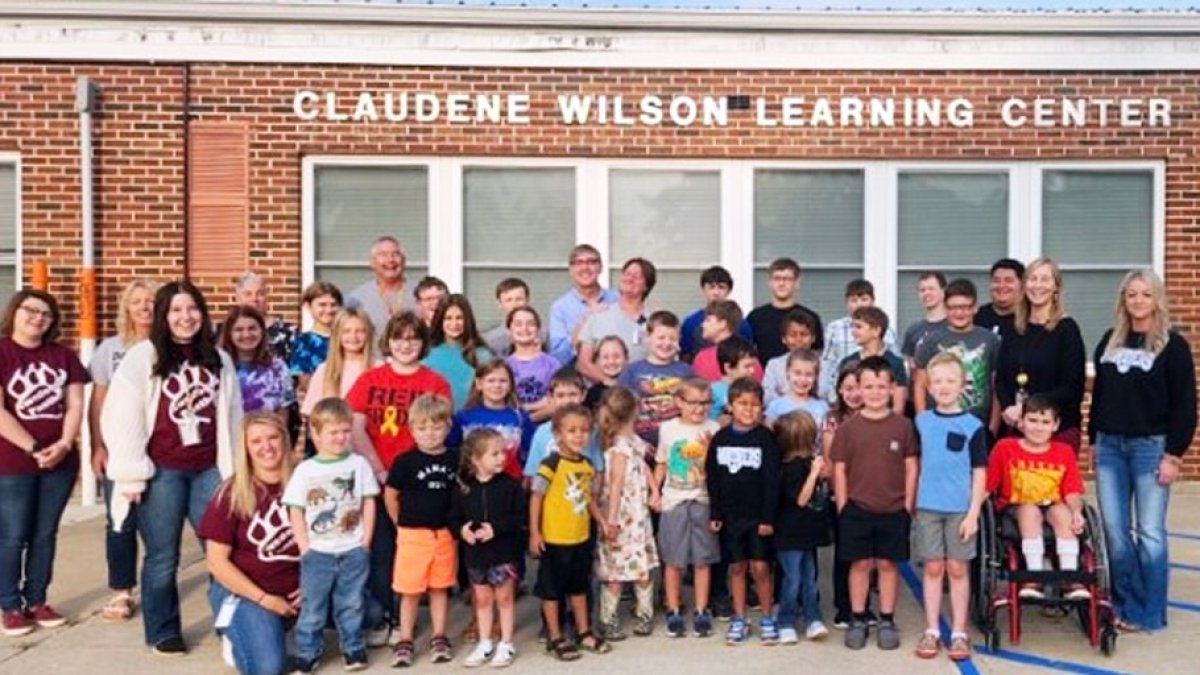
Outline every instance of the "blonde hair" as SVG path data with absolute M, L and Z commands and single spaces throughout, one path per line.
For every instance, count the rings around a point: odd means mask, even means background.
M 137 332 L 130 315 L 130 305 L 134 292 L 140 289 L 149 292 L 152 301 L 158 288 L 158 283 L 154 281 L 145 279 L 137 279 L 126 285 L 119 296 L 116 323 L 117 334 L 124 346 L 129 346 L 136 340 Z
M 638 410 L 638 399 L 634 393 L 625 387 L 615 386 L 607 390 L 602 396 L 596 411 L 596 419 L 601 447 L 606 449 L 613 446 L 620 430 L 636 418 Z
M 346 357 L 341 339 L 341 333 L 346 323 L 352 320 L 360 320 L 364 325 L 366 336 L 362 358 L 364 371 L 374 362 L 374 350 L 375 346 L 374 327 L 368 315 L 358 308 L 342 308 L 333 324 L 328 354 L 325 364 L 323 381 L 320 383 L 322 396 L 341 396 L 341 380 L 345 369 Z
M 319 433 L 327 424 L 338 423 L 353 423 L 353 411 L 345 401 L 338 397 L 326 397 L 317 402 L 309 414 L 309 423 L 314 433 Z
M 1049 267 L 1056 288 L 1052 296 L 1050 304 L 1050 312 L 1045 325 L 1046 331 L 1052 331 L 1056 329 L 1057 325 L 1066 314 L 1065 310 L 1062 272 L 1057 262 L 1048 257 L 1040 257 L 1027 264 L 1022 280 L 1022 288 L 1027 290 L 1029 279 L 1033 272 L 1042 267 Z M 1015 313 L 1015 327 L 1018 334 L 1024 335 L 1028 328 L 1032 309 L 1028 300 L 1028 296 L 1023 293 L 1017 305 Z
M 475 462 L 486 452 L 493 443 L 503 444 L 504 438 L 500 432 L 490 427 L 477 427 L 467 434 L 460 447 L 460 463 L 457 477 L 460 489 L 464 495 L 469 492 L 467 480 L 475 474 Z
M 801 410 L 796 410 L 778 417 L 775 423 L 775 435 L 780 449 L 781 461 L 787 462 L 797 458 L 808 458 L 812 456 L 816 445 L 818 432 L 815 420 L 808 412 Z
M 959 372 L 964 381 L 966 380 L 966 371 L 962 360 L 955 354 L 951 352 L 940 352 L 930 359 L 925 368 L 927 372 L 936 367 L 947 365 L 954 366 Z
M 407 416 L 409 424 L 423 420 L 450 423 L 452 410 L 451 402 L 444 397 L 433 393 L 425 393 L 416 398 L 409 407 Z
M 287 485 L 295 466 L 295 462 L 290 439 L 286 426 L 278 414 L 268 411 L 257 411 L 246 414 L 242 421 L 241 429 L 234 453 L 234 473 L 219 489 L 215 498 L 219 499 L 227 495 L 229 503 L 228 512 L 230 517 L 248 519 L 252 518 L 257 508 L 260 495 L 260 488 L 255 478 L 251 459 L 246 442 L 249 429 L 253 426 L 260 425 L 272 427 L 280 434 L 282 446 L 282 457 L 280 469 L 281 486 Z
M 1161 353 L 1169 342 L 1171 325 L 1168 301 L 1163 281 L 1152 269 L 1137 269 L 1127 273 L 1120 284 L 1114 308 L 1113 328 L 1105 349 L 1105 357 L 1125 347 L 1131 330 L 1131 322 L 1125 306 L 1125 295 L 1131 283 L 1140 280 L 1149 285 L 1154 303 L 1151 330 L 1147 332 L 1143 348 L 1155 356 Z

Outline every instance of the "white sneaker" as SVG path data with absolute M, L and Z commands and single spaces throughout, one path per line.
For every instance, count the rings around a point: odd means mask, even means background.
M 392 630 L 390 624 L 384 623 L 379 626 L 367 630 L 365 637 L 366 644 L 370 648 L 380 648 L 388 645 Z
M 491 640 L 480 640 L 476 645 L 472 652 L 467 656 L 463 662 L 463 666 L 470 668 L 478 667 L 483 665 L 488 662 L 493 655 L 494 649 Z
M 516 651 L 514 645 L 510 642 L 500 642 L 497 646 L 494 654 L 489 664 L 495 668 L 503 668 L 512 664 L 516 656 Z
M 806 638 L 809 640 L 821 640 L 828 636 L 829 632 L 825 625 L 820 621 L 814 621 L 806 627 Z
M 232 641 L 226 636 L 221 636 L 221 651 L 223 660 L 226 665 L 231 668 L 236 668 L 236 664 L 234 658 Z
M 778 641 L 781 644 L 798 644 L 798 635 L 796 629 L 789 627 L 783 627 L 778 629 L 779 636 Z

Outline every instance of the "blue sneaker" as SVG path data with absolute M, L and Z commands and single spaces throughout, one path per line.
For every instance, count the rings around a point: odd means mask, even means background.
M 749 626 L 745 618 L 740 616 L 733 616 L 731 620 L 726 636 L 726 645 L 739 645 L 745 643 L 749 635 Z
M 681 614 L 677 611 L 671 611 L 666 614 L 665 620 L 667 636 L 673 638 L 683 637 L 686 631 L 686 627 L 685 622 Z
M 693 631 L 697 637 L 707 637 L 711 634 L 713 627 L 713 617 L 707 609 L 693 614 Z
M 760 639 L 762 644 L 768 646 L 777 644 L 779 640 L 779 633 L 774 619 L 768 616 L 763 616 L 759 621 Z

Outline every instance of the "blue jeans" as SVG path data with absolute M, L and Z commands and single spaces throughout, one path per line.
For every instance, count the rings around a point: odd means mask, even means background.
M 232 645 L 235 665 L 240 675 L 282 675 L 289 665 L 286 652 L 286 624 L 283 618 L 244 598 L 240 599 L 228 626 L 217 632 L 229 639 Z M 225 599 L 230 596 L 230 592 L 214 580 L 210 585 L 208 596 L 214 617 L 218 615 Z
M 1167 625 L 1168 553 L 1165 522 L 1170 490 L 1157 482 L 1157 469 L 1165 451 L 1165 436 L 1130 437 L 1099 433 L 1095 447 L 1098 501 L 1104 518 L 1112 578 L 1114 609 L 1119 618 L 1149 630 L 1161 629 Z M 1131 509 L 1135 514 L 1131 522 Z
M 0 476 L 0 608 L 6 611 L 32 607 L 46 602 L 48 588 L 51 581 L 60 520 L 71 494 L 77 473 L 77 465 L 73 464 L 45 473 Z
M 302 660 L 316 660 L 322 654 L 324 642 L 322 634 L 331 609 L 338 634 L 343 655 L 366 650 L 363 632 L 364 608 L 364 590 L 370 566 L 370 556 L 366 549 L 360 547 L 344 553 L 328 554 L 309 549 L 301 558 L 301 596 L 303 600 L 300 614 L 296 624 L 296 639 L 297 657 Z
M 199 472 L 178 471 L 159 467 L 143 493 L 139 509 L 138 528 L 145 550 L 142 573 L 142 607 L 144 634 L 147 644 L 154 645 L 171 638 L 182 638 L 177 575 L 180 559 L 181 538 L 185 519 L 196 529 L 220 481 L 220 475 L 215 467 Z
M 106 512 L 105 548 L 108 573 L 108 587 L 113 590 L 124 590 L 131 589 L 136 585 L 138 545 L 137 536 L 137 504 L 131 504 L 129 513 L 120 531 L 114 530 L 111 515 L 111 501 L 114 483 L 104 478 L 103 483 Z
M 822 620 L 819 599 L 819 590 L 816 563 L 817 550 L 777 551 L 777 558 L 782 577 L 777 620 L 781 628 L 794 628 L 802 605 L 805 626 L 813 622 Z

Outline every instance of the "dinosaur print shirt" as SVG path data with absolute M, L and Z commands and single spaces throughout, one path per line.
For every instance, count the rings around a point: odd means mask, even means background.
M 258 488 L 258 499 L 253 515 L 249 518 L 230 514 L 231 493 L 229 489 L 221 489 L 209 504 L 198 528 L 198 536 L 203 540 L 215 542 L 231 547 L 230 561 L 258 586 L 268 593 L 285 597 L 299 588 L 299 565 L 300 553 L 292 531 L 286 507 L 281 500 L 283 485 L 275 484 Z
M 448 528 L 448 518 L 457 468 L 459 464 L 457 453 L 448 450 L 435 455 L 418 449 L 402 455 L 394 461 L 387 477 L 387 487 L 399 491 L 400 511 L 397 526 L 401 528 L 438 530 Z
M 57 344 L 49 344 L 29 349 L 7 338 L 0 340 L 0 384 L 3 388 L 3 404 L 6 411 L 30 434 L 44 446 L 49 446 L 61 437 L 66 413 L 68 387 L 73 384 L 84 384 L 89 378 L 77 356 L 68 349 Z M 31 475 L 39 472 L 36 461 L 22 448 L 0 435 L 0 475 Z M 73 471 L 78 465 L 78 452 L 73 448 L 56 468 Z
M 720 428 L 716 422 L 707 419 L 700 425 L 685 424 L 679 417 L 663 423 L 659 432 L 659 441 L 655 458 L 656 464 L 666 465 L 666 477 L 662 489 L 662 510 L 666 511 L 684 501 L 691 500 L 708 503 L 705 468 L 709 441 Z
M 283 501 L 289 508 L 303 510 L 311 550 L 329 554 L 341 554 L 362 546 L 363 540 L 362 512 L 364 500 L 379 494 L 379 486 L 367 461 L 356 453 L 348 452 L 334 459 L 328 459 L 319 455 L 304 461 L 295 470 L 284 492 Z

